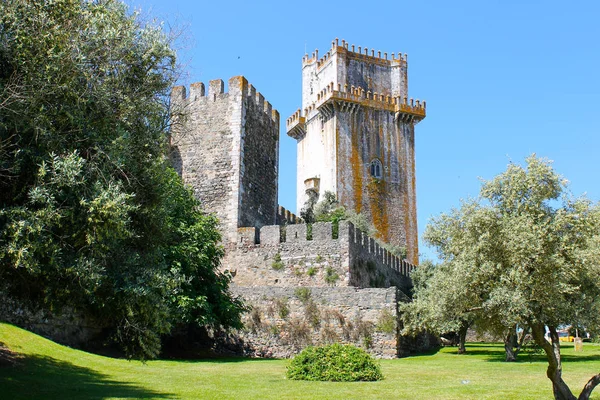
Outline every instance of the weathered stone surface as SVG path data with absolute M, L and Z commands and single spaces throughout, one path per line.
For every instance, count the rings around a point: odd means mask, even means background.
M 237 227 L 258 227 L 275 224 L 278 211 L 277 196 L 279 131 L 279 115 L 257 90 L 243 77 L 233 77 L 228 81 L 229 91 L 224 93 L 223 80 L 210 81 L 208 95 L 204 97 L 204 85 L 200 83 L 192 84 L 189 97 L 185 98 L 185 87 L 174 87 L 171 98 L 173 123 L 171 135 L 172 159 L 174 165 L 186 184 L 190 184 L 206 211 L 217 214 L 225 241 L 237 238 Z
M 235 295 L 242 296 L 251 307 L 250 311 L 244 315 L 245 329 L 235 333 L 239 340 L 239 350 L 248 356 L 286 358 L 294 355 L 308 345 L 316 345 L 336 342 L 353 344 L 364 348 L 377 358 L 396 358 L 398 353 L 396 313 L 397 315 L 397 297 L 396 288 L 377 288 L 363 289 L 347 287 L 285 287 L 263 286 L 245 287 L 233 286 L 232 291 Z
M 379 243 L 357 229 L 349 222 L 339 223 L 338 238 L 333 238 L 331 223 L 321 223 L 312 225 L 313 236 L 311 240 L 307 239 L 306 225 L 268 226 L 261 228 L 258 238 L 259 243 L 251 242 L 247 239 L 257 235 L 248 228 L 240 228 L 240 238 L 227 247 L 222 266 L 234 274 L 234 283 L 239 286 L 277 286 L 284 287 L 307 286 L 350 286 L 366 288 L 371 287 L 385 288 L 395 286 L 407 295 L 412 285 L 409 275 L 414 267 L 380 247 Z
M 380 52 L 362 53 L 362 49 L 349 48 L 348 44 L 335 42 L 330 50 L 320 59 L 317 54 L 304 56 L 302 72 L 302 106 L 288 121 L 288 133 L 298 141 L 297 176 L 297 208 L 301 209 L 308 197 L 306 192 L 317 178 L 320 186 L 316 190 L 321 197 L 325 191 L 333 192 L 343 206 L 366 215 L 377 231 L 377 237 L 384 242 L 407 248 L 408 260 L 414 264 L 418 264 L 418 252 L 414 139 L 414 124 L 425 117 L 425 104 L 408 102 L 407 67 L 407 56 L 387 58 L 387 52 L 382 58 Z M 372 163 L 379 164 L 378 173 L 373 176 Z
M 39 308 L 35 309 L 28 305 L 17 301 L 10 297 L 0 290 L 0 321 L 11 323 L 22 328 L 51 339 L 59 343 L 75 347 L 89 347 L 90 343 L 100 336 L 103 328 L 99 323 L 69 308 L 64 308 L 59 311 L 53 312 L 47 309 L 43 309 Z

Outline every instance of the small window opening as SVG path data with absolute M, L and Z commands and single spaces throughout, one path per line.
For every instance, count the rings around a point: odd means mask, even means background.
M 377 159 L 375 159 L 371 161 L 370 166 L 370 173 L 374 178 L 381 179 L 382 177 L 382 170 L 383 170 L 381 162 Z

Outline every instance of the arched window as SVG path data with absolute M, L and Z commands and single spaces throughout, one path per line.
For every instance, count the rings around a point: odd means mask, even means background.
M 375 178 L 380 179 L 382 178 L 382 174 L 383 168 L 380 160 L 376 159 L 373 159 L 370 164 L 370 174 Z

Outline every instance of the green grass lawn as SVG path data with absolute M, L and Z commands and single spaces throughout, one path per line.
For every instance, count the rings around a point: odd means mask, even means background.
M 59 345 L 11 325 L 0 323 L 0 340 L 12 350 L 23 355 L 16 366 L 0 368 L 0 399 L 105 399 L 120 398 L 173 399 L 452 399 L 551 399 L 551 384 L 545 376 L 546 363 L 542 356 L 529 357 L 524 354 L 518 363 L 503 363 L 503 347 L 497 344 L 468 344 L 466 355 L 456 355 L 456 348 L 445 348 L 435 354 L 380 361 L 385 377 L 383 381 L 367 383 L 339 383 L 292 381 L 285 379 L 286 360 L 260 360 L 238 359 L 187 361 L 152 361 L 144 363 L 98 356 Z M 563 367 L 565 380 L 577 394 L 589 378 L 600 371 L 600 345 L 585 343 L 583 352 L 575 353 L 571 344 L 563 348 Z M 600 388 L 592 398 L 600 400 Z

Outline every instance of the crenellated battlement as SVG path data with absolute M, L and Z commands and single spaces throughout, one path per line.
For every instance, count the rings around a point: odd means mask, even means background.
M 372 48 L 369 55 L 369 48 L 360 46 L 350 45 L 345 40 L 341 40 L 341 44 L 337 37 L 332 43 L 331 47 L 323 56 L 319 58 L 319 50 L 315 49 L 311 56 L 305 54 L 302 59 L 303 65 L 310 65 L 315 64 L 318 69 L 322 67 L 336 54 L 345 57 L 352 58 L 369 63 L 386 66 L 396 66 L 407 65 L 407 54 L 397 53 L 392 52 L 389 59 L 387 52 L 376 51 Z
M 383 267 L 389 268 L 405 277 L 409 277 L 411 272 L 417 267 L 407 261 L 396 256 L 383 247 L 378 241 L 367 234 L 355 228 L 353 224 L 348 221 L 342 221 L 335 230 L 331 222 L 324 222 L 312 224 L 311 228 L 306 224 L 264 226 L 259 229 L 252 227 L 238 228 L 238 240 L 236 246 L 246 249 L 270 249 L 276 253 L 283 252 L 280 246 L 295 248 L 312 250 L 311 248 L 338 246 L 342 248 L 339 254 L 347 253 L 351 261 L 357 259 L 364 259 L 374 262 Z M 303 250 L 298 250 L 299 257 Z
M 302 219 L 290 211 L 285 208 L 281 206 L 278 206 L 277 219 L 277 225 L 279 225 L 298 224 L 302 222 Z
M 302 116 L 301 109 L 298 109 L 293 115 L 286 120 L 286 126 L 287 134 L 295 139 L 299 139 L 304 136 L 306 132 L 305 127 L 306 122 L 306 118 Z
M 332 82 L 316 94 L 316 101 L 311 103 L 303 112 L 299 109 L 290 117 L 286 121 L 288 135 L 295 137 L 293 133 L 301 130 L 299 127 L 306 123 L 306 118 L 310 117 L 312 113 L 321 109 L 324 105 L 329 104 L 344 111 L 351 110 L 357 106 L 361 106 L 375 109 L 384 110 L 396 113 L 405 121 L 409 115 L 412 122 L 418 122 L 426 117 L 426 101 L 410 98 L 397 96 L 395 97 L 376 92 L 372 92 L 359 87 L 338 84 L 336 89 L 333 84 L 335 83 Z
M 204 83 L 200 82 L 192 83 L 188 93 L 185 86 L 177 86 L 172 89 L 171 94 L 171 103 L 174 105 L 189 106 L 195 103 L 207 104 L 208 103 L 226 99 L 231 100 L 230 95 L 237 96 L 255 104 L 259 110 L 262 110 L 274 123 L 279 124 L 279 114 L 257 89 L 248 82 L 246 78 L 242 76 L 236 76 L 229 79 L 228 83 L 229 93 L 224 90 L 224 83 L 222 79 L 210 80 L 207 94 Z

